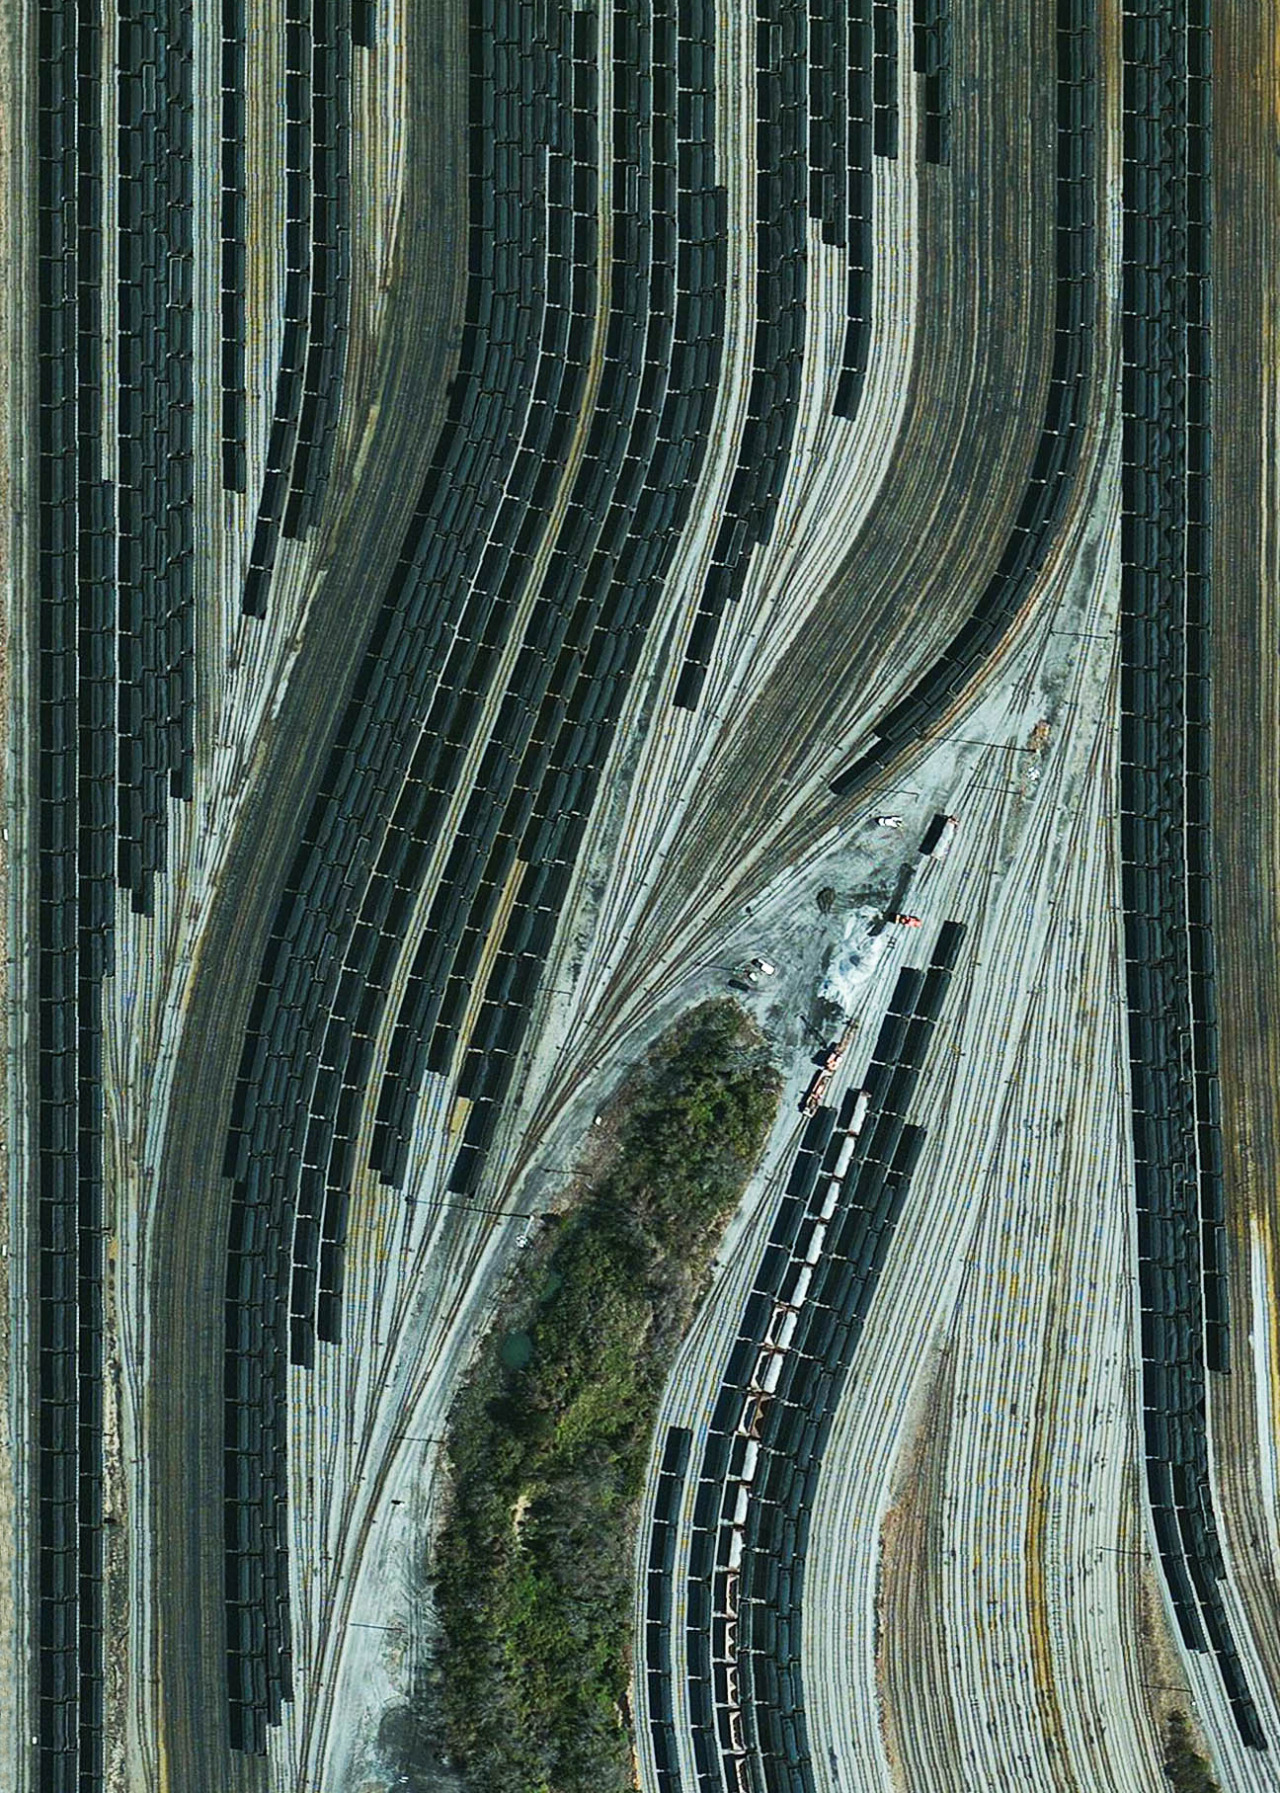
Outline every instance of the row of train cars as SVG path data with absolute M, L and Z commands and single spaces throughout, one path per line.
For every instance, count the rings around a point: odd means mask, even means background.
M 813 1793 L 801 1657 L 804 1583 L 811 1514 L 821 1465 L 840 1397 L 923 1150 L 926 1133 L 908 1118 L 966 933 L 962 923 L 945 921 L 927 967 L 900 970 L 860 1088 L 848 1091 L 839 1108 L 821 1105 L 807 1121 L 723 1371 L 698 1465 L 686 1588 L 689 1727 L 699 1793 L 753 1793 L 750 1761 L 759 1756 L 773 1784 L 792 1793 Z M 680 1782 L 671 1653 L 677 1525 L 692 1451 L 692 1433 L 676 1427 L 668 1433 L 650 1540 L 646 1594 L 646 1655 L 649 1726 L 661 1793 L 678 1793 Z

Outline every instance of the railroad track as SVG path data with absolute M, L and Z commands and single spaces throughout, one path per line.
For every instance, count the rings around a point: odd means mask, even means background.
M 493 774 L 486 740 L 578 484 L 591 482 L 623 213 L 604 144 L 625 9 L 567 18 L 572 157 L 597 180 L 590 277 L 567 301 L 591 341 L 582 367 L 556 368 L 570 425 L 557 476 L 387 972 L 364 978 L 381 1006 L 346 1060 L 363 1066 L 343 1201 L 350 1200 L 343 1348 L 288 1374 L 287 1478 L 296 1687 L 262 1760 L 226 1751 L 220 1410 L 229 1195 L 219 1157 L 242 1034 L 274 904 L 329 737 L 451 400 L 461 350 L 467 253 L 463 23 L 426 0 L 377 7 L 375 51 L 352 53 L 352 328 L 334 464 L 324 507 L 312 518 L 295 479 L 263 617 L 242 614 L 281 351 L 285 257 L 275 225 L 343 230 L 343 119 L 317 110 L 317 156 L 267 120 L 289 63 L 289 109 L 333 73 L 322 25 L 346 50 L 347 1 L 284 10 L 318 42 L 269 31 L 239 84 L 155 97 L 139 74 L 146 117 L 165 115 L 175 150 L 171 225 L 179 266 L 190 249 L 183 120 L 193 105 L 195 161 L 271 223 L 248 238 L 196 205 L 197 307 L 224 322 L 185 338 L 181 277 L 167 288 L 165 367 L 230 397 L 198 408 L 194 488 L 181 424 L 163 477 L 202 584 L 196 609 L 197 703 L 163 725 L 196 756 L 150 833 L 128 806 L 155 771 L 120 762 L 128 902 L 102 1012 L 107 1166 L 113 1231 L 106 1322 L 120 1427 L 105 1440 L 106 1472 L 138 1530 L 134 1578 L 115 1556 L 104 1581 L 108 1631 L 129 1642 L 129 1741 L 113 1690 L 108 1745 L 149 1786 L 328 1787 L 355 1773 L 352 1716 L 371 1657 L 352 1642 L 376 1611 L 393 1512 L 494 1309 L 515 1223 L 545 1201 L 537 1179 L 575 1146 L 604 1082 L 839 868 L 884 880 L 891 857 L 854 828 L 828 785 L 886 711 L 935 665 L 983 589 L 1027 493 L 1062 309 L 1055 298 L 1057 10 L 919 0 L 875 7 L 874 243 L 870 360 L 853 421 L 845 346 L 847 255 L 804 199 L 806 386 L 792 391 L 756 323 L 758 265 L 773 267 L 768 220 L 757 227 L 757 156 L 772 168 L 777 142 L 755 108 L 787 79 L 745 13 L 716 24 L 715 184 L 723 245 L 723 362 L 679 551 L 645 600 L 643 653 L 609 672 L 621 712 L 602 776 L 566 726 L 594 814 L 531 978 L 510 1006 L 520 1066 L 505 1085 L 465 1056 L 483 1025 L 500 933 L 492 924 L 451 1064 L 408 1077 L 389 1145 L 374 1116 L 411 1002 L 413 959 L 470 792 Z M 1067 1792 L 1155 1789 L 1160 1701 L 1145 1686 L 1137 1582 L 1151 1556 L 1133 1426 L 1136 1309 L 1118 1268 L 1133 1256 L 1124 1194 L 1110 693 L 1119 19 L 1101 20 L 1095 333 L 1078 462 L 1048 559 L 1002 639 L 920 741 L 904 748 L 859 793 L 870 804 L 909 777 L 964 804 L 962 851 L 918 876 L 921 902 L 964 898 L 982 951 L 957 982 L 966 1005 L 925 1085 L 930 1154 L 917 1180 L 831 1441 L 831 1461 L 857 1466 L 818 1484 L 814 1558 L 832 1589 L 806 1634 L 815 1783 L 939 1792 L 975 1772 Z M 1247 869 L 1221 891 L 1227 1149 L 1236 1327 L 1261 1329 L 1280 1273 L 1266 1166 L 1274 1159 L 1272 980 L 1254 969 L 1259 913 L 1268 915 L 1275 690 L 1253 367 L 1270 363 L 1271 313 L 1221 305 L 1216 745 L 1222 860 Z M 1280 1408 L 1280 1335 L 1210 1399 L 1212 1462 L 1248 1679 L 1280 1685 L 1269 1421 Z M 772 380 L 795 434 L 764 499 L 771 520 L 721 619 L 692 715 L 671 706 L 698 601 Z M 1243 224 L 1220 253 L 1232 291 L 1268 265 L 1275 180 L 1260 104 L 1238 107 L 1222 133 L 1219 201 Z M 664 1409 L 699 1430 L 737 1296 L 775 1194 L 768 1172 L 690 1335 Z M 928 1515 L 908 1502 L 900 1563 L 883 1526 L 916 1424 L 922 1372 L 901 1351 L 901 1328 L 946 1341 Z M 1214 1674 L 1184 1664 L 1234 1787 L 1271 1788 L 1270 1765 L 1226 1736 L 1229 1714 Z M 1271 27 L 1233 17 L 1219 27 L 1219 88 L 1246 91 Z M 132 311 L 130 278 L 104 300 L 108 387 L 133 392 L 115 324 Z M 128 122 L 105 160 L 107 203 L 133 215 Z M 495 1087 L 498 1128 L 458 1171 L 465 1129 Z M 676 1726 L 688 1733 L 682 1615 L 672 1632 Z M 681 73 L 681 119 L 709 116 L 699 76 Z M 334 320 L 313 292 L 293 320 L 315 339 Z M 239 0 L 201 30 L 239 50 Z M 867 1010 L 884 990 L 892 952 L 860 988 Z M 322 462 L 324 417 L 292 420 Z M 795 1148 L 790 1118 L 779 1122 L 767 1163 Z M 780 1012 L 768 1025 L 788 1052 L 797 1024 Z M 405 786 L 400 756 L 375 831 Z M 177 690 L 189 651 L 166 636 Z M 950 1615 L 946 1636 L 926 1635 L 926 1614 Z
M 205 975 L 192 983 L 172 1076 L 167 1152 L 157 1187 L 185 1190 L 184 1202 L 157 1210 L 159 1219 L 146 1245 L 154 1270 L 149 1289 L 153 1312 L 176 1320 L 175 1341 L 189 1349 L 190 1381 L 174 1378 L 175 1411 L 157 1400 L 154 1424 L 155 1569 L 162 1667 L 167 1693 L 162 1710 L 145 1711 L 141 1736 L 162 1735 L 170 1770 L 190 1786 L 260 1783 L 262 1768 L 212 1754 L 199 1714 L 217 1715 L 226 1697 L 220 1615 L 200 1633 L 183 1589 L 205 1578 L 209 1587 L 221 1586 L 222 1427 L 192 1436 L 188 1389 L 207 1380 L 210 1352 L 221 1353 L 221 1293 L 207 1275 L 207 1237 L 225 1229 L 226 1193 L 198 1145 L 224 1127 L 228 1098 L 225 1041 L 239 1025 L 247 995 L 243 973 L 228 990 L 223 967 L 256 964 L 270 890 L 269 865 L 283 861 L 300 796 L 310 782 L 314 720 L 326 714 L 349 661 L 348 631 L 358 634 L 361 592 L 366 616 L 399 544 L 382 527 L 382 509 L 405 511 L 430 449 L 455 348 L 460 290 L 454 261 L 420 238 L 406 243 L 404 254 L 423 271 L 386 303 L 384 328 L 372 353 L 362 345 L 354 358 L 350 404 L 380 417 L 379 431 L 333 523 L 320 525 L 328 576 L 308 597 L 307 621 L 284 706 L 261 751 L 252 795 L 219 872 L 218 905 L 201 920 Z M 448 108 L 419 87 L 410 128 L 425 137 L 424 151 L 403 172 L 413 213 L 432 205 L 447 250 L 450 244 Z M 165 1515 L 203 1508 L 215 1522 L 203 1543 Z M 425 423 L 403 399 L 411 344 L 417 355 L 412 377 L 429 396 Z M 214 1414 L 222 1396 L 211 1384 L 207 1394 Z M 428 29 L 425 9 L 413 15 L 416 30 Z M 189 1223 L 194 1205 L 201 1217 L 194 1237 Z M 288 611 L 277 590 L 272 608 Z M 393 381 L 401 402 L 389 405 Z M 451 71 L 441 66 L 446 93 Z
M 1212 1391 L 1210 1418 L 1220 1516 L 1235 1564 L 1238 1587 L 1266 1680 L 1274 1688 L 1280 1675 L 1280 1655 L 1268 1461 L 1275 1454 L 1275 1310 L 1280 1261 L 1268 1195 L 1280 1146 L 1274 1100 L 1278 1057 L 1274 998 L 1275 935 L 1267 869 L 1275 860 L 1276 764 L 1261 745 L 1274 728 L 1276 706 L 1274 619 L 1263 593 L 1274 586 L 1274 546 L 1266 520 L 1270 499 L 1260 479 L 1258 445 L 1275 439 L 1275 396 L 1269 380 L 1259 389 L 1250 370 L 1271 364 L 1275 300 L 1268 281 L 1261 303 L 1240 305 L 1234 295 L 1258 290 L 1256 270 L 1273 266 L 1276 172 L 1254 100 L 1257 67 L 1272 53 L 1274 21 L 1219 8 L 1215 16 L 1214 236 L 1215 309 L 1214 514 L 1214 820 L 1223 875 L 1215 878 L 1224 1155 L 1228 1217 L 1234 1245 L 1229 1302 L 1239 1340 L 1255 1336 L 1256 1362 Z M 1271 1438 L 1265 1437 L 1263 1415 L 1270 1413 Z

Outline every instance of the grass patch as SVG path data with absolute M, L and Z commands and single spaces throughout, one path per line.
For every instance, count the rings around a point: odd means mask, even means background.
M 1168 1715 L 1165 1742 L 1165 1774 L 1178 1793 L 1221 1793 L 1221 1788 L 1213 1774 L 1209 1760 L 1198 1751 L 1187 1715 L 1178 1709 Z
M 436 1675 L 447 1747 L 476 1793 L 622 1793 L 635 1785 L 626 1696 L 632 1661 L 632 1572 L 638 1504 L 659 1399 L 674 1349 L 706 1284 L 716 1243 L 764 1146 L 776 1109 L 781 1083 L 751 1022 L 733 1003 L 715 1001 L 690 1014 L 654 1051 L 628 1097 L 616 1152 L 579 1205 L 558 1220 L 521 1270 L 533 1292 L 515 1301 L 486 1342 L 476 1372 L 456 1402 L 448 1423 L 453 1495 L 435 1552 L 434 1583 L 442 1640 Z M 522 1364 L 502 1344 L 518 1333 L 532 1348 Z

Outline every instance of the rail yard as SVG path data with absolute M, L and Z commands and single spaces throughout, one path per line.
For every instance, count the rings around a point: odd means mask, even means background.
M 657 1051 L 701 1004 L 729 999 L 781 1093 L 763 1152 L 688 1289 L 628 1511 L 622 1678 L 608 1716 L 641 1793 L 1131 1793 L 1280 1791 L 1280 810 L 1274 387 L 1280 187 L 1274 10 L 1203 0 L 233 0 L 5 0 L 2 111 L 5 817 L 4 1368 L 0 1785 L 26 1793 L 494 1793 L 444 1728 L 436 1551 L 451 1510 L 460 1399 L 494 1338 L 523 1362 L 554 1289 L 544 1243 L 580 1225 Z M 520 1793 L 592 1784 L 531 1760 Z

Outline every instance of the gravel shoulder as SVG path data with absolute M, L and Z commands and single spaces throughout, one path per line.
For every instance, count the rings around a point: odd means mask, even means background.
M 1213 724 L 1216 943 L 1224 1161 L 1231 1254 L 1232 1376 L 1211 1378 L 1210 1396 L 1216 1478 L 1235 1581 L 1270 1686 L 1280 1688 L 1280 1549 L 1275 1510 L 1277 1440 L 1280 1436 L 1280 1225 L 1274 1196 L 1280 1180 L 1280 831 L 1280 624 L 1274 599 L 1280 580 L 1275 521 L 1280 355 L 1280 172 L 1275 151 L 1280 108 L 1275 71 L 1280 50 L 1280 22 L 1271 8 L 1225 7 L 1215 17 L 1214 601 L 1215 605 Z

